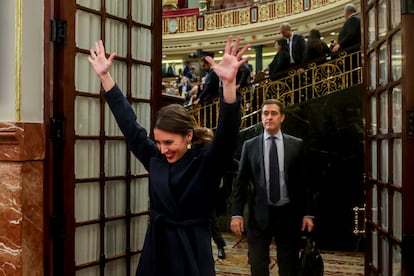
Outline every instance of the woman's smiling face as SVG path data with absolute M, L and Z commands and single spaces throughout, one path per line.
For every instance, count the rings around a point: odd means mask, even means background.
M 188 150 L 187 145 L 191 143 L 193 132 L 189 131 L 185 136 L 178 134 L 173 133 L 164 131 L 156 128 L 154 128 L 154 138 L 159 150 L 166 158 L 169 163 L 174 163 L 181 159 Z

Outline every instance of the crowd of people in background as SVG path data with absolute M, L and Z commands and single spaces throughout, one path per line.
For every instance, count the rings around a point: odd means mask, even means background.
M 339 33 L 337 41 L 331 40 L 329 45 L 321 39 L 321 35 L 320 31 L 316 29 L 312 29 L 307 36 L 293 32 L 293 27 L 288 23 L 281 24 L 279 28 L 280 37 L 275 40 L 274 47 L 276 52 L 272 61 L 259 72 L 259 80 L 263 75 L 273 81 L 287 75 L 289 70 L 296 70 L 299 74 L 297 81 L 302 81 L 300 75 L 305 72 L 306 64 L 314 61 L 317 65 L 325 62 L 333 56 L 337 55 L 338 51 L 343 49 L 351 52 L 360 49 L 361 38 L 360 23 L 360 17 L 354 4 L 346 4 L 344 8 L 344 14 L 345 22 L 342 29 Z M 202 56 L 199 61 L 199 66 L 184 61 L 183 68 L 176 71 L 174 62 L 168 66 L 166 73 L 166 77 L 176 77 L 177 81 L 174 85 L 176 90 L 181 97 L 185 99 L 183 104 L 186 108 L 195 105 L 206 106 L 212 103 L 212 99 L 219 97 L 220 85 L 220 80 L 205 60 L 206 56 Z M 245 64 L 239 68 L 237 75 L 237 89 L 257 80 L 251 64 Z M 195 70 L 197 66 L 199 70 Z

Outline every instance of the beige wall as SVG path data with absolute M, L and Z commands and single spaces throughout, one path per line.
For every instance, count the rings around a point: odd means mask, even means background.
M 2 72 L 0 75 L 1 91 L 0 96 L 0 122 L 14 122 L 18 121 L 31 122 L 43 122 L 43 49 L 43 14 L 44 4 L 43 0 L 17 0 L 13 1 L 0 1 L 0 57 L 2 68 Z

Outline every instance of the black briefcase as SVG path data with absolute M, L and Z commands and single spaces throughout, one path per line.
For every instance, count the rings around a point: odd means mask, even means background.
M 308 235 L 302 237 L 303 247 L 300 252 L 299 259 L 299 263 L 298 276 L 323 276 L 324 270 L 324 266 L 322 257 L 316 247 L 314 240 Z

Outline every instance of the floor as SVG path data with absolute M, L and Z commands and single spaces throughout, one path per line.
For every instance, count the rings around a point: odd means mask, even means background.
M 217 258 L 217 252 L 216 247 L 213 242 L 214 257 L 216 261 L 216 270 L 217 276 L 246 276 L 250 275 L 250 270 L 247 259 L 247 243 L 245 239 L 236 236 L 229 233 L 224 233 L 224 238 L 226 242 L 226 259 L 222 260 Z M 320 251 L 324 262 L 324 276 L 335 275 L 341 275 L 346 276 L 350 275 L 359 276 L 364 276 L 364 256 L 362 253 L 346 252 Z M 276 249 L 274 245 L 273 244 L 270 249 L 271 251 L 270 276 L 278 276 L 277 270 Z

